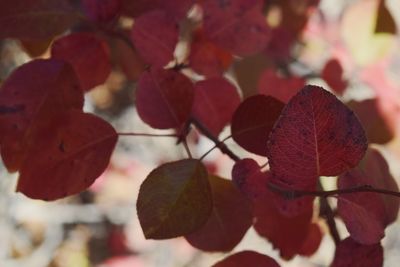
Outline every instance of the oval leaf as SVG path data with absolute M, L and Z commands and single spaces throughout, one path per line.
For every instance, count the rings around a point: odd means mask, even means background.
M 200 228 L 208 219 L 212 210 L 212 195 L 206 169 L 199 160 L 188 159 L 178 161 L 161 165 L 150 173 L 141 185 L 137 202 L 137 210 L 140 223 L 146 239 L 165 239 L 172 238 L 188 234 Z
M 91 114 L 87 114 L 77 110 L 71 110 L 53 119 L 53 120 L 47 127 L 42 129 L 41 133 L 35 138 L 35 145 L 31 147 L 21 168 L 17 187 L 17 191 L 21 192 L 30 198 L 46 200 L 54 200 L 81 192 L 89 187 L 102 173 L 106 168 L 118 138 L 117 134 L 112 126 L 103 120 Z
M 326 82 L 333 91 L 340 95 L 342 95 L 345 90 L 347 87 L 347 81 L 344 80 L 342 76 L 343 76 L 343 69 L 340 63 L 337 59 L 330 59 L 325 65 L 322 71 L 321 76 Z
M 218 262 L 211 267 L 240 267 L 244 266 L 261 267 L 278 267 L 280 266 L 275 260 L 268 256 L 257 252 L 251 251 L 243 251 L 229 256 L 221 261 Z
M 99 23 L 112 21 L 114 19 L 119 15 L 121 6 L 121 0 L 83 0 L 82 2 L 85 12 L 89 18 L 95 22 L 99 22 Z
M 252 223 L 252 215 L 249 203 L 245 197 L 241 195 L 239 191 L 234 186 L 231 181 L 215 176 L 209 176 L 209 178 L 213 195 L 213 207 L 211 215 L 206 223 L 198 230 L 190 234 L 185 236 L 186 240 L 193 246 L 204 251 L 230 251 L 240 242 L 246 232 L 250 227 Z
M 3 84 L 0 91 L 0 137 L 1 155 L 6 166 L 9 171 L 15 171 L 19 169 L 29 145 L 34 143 L 32 137 L 36 131 L 45 125 L 55 116 L 71 108 L 82 109 L 83 105 L 83 93 L 79 85 L 79 82 L 73 70 L 69 64 L 59 60 L 49 59 L 51 60 L 35 60 L 25 64 L 16 69 L 7 79 Z
M 173 70 L 157 69 L 152 68 L 141 75 L 136 93 L 136 101 L 138 113 L 142 120 L 154 128 L 162 129 L 175 128 L 180 126 L 189 118 L 192 107 L 194 96 L 193 84 L 187 77 L 180 73 Z
M 267 156 L 267 142 L 271 131 L 283 108 L 284 104 L 274 98 L 261 95 L 257 95 L 248 98 L 242 102 L 233 115 L 231 126 L 232 138 L 243 148 L 253 153 L 263 156 Z
M 108 77 L 111 71 L 110 57 L 107 44 L 102 40 L 96 37 L 96 35 L 88 33 L 73 33 L 75 34 L 70 34 L 59 39 L 54 42 L 51 49 L 51 54 L 53 58 L 65 60 L 72 65 L 81 83 L 83 89 L 87 91 L 98 85 L 103 84 Z
M 145 14 L 136 19 L 132 31 L 131 35 L 135 46 L 145 62 L 156 67 L 162 67 L 174 59 L 174 53 L 175 47 L 178 41 L 179 31 L 178 25 L 173 18 L 163 11 L 157 10 Z

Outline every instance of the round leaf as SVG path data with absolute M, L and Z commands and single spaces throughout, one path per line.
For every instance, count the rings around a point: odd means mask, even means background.
M 269 256 L 252 251 L 243 251 L 232 255 L 218 262 L 211 267 L 240 267 L 244 266 L 263 267 L 278 267 L 280 266 L 275 260 L 270 257 Z

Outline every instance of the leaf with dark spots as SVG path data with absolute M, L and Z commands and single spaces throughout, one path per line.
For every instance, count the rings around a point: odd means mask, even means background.
M 204 251 L 230 251 L 239 243 L 252 224 L 252 215 L 250 207 L 250 202 L 243 196 L 240 193 L 230 181 L 216 176 L 209 176 L 213 197 L 213 207 L 212 212 L 206 223 L 202 227 L 190 234 L 185 236 L 186 240 L 193 246 Z
M 248 98 L 242 102 L 233 115 L 231 126 L 232 138 L 243 148 L 253 153 L 264 156 L 267 156 L 267 142 L 271 131 L 283 108 L 284 104 L 272 97 L 260 95 L 256 95 Z
M 163 164 L 152 171 L 141 185 L 137 202 L 137 210 L 140 223 L 146 239 L 166 239 L 186 235 L 197 230 L 206 223 L 212 211 L 213 202 L 211 190 L 206 169 L 202 163 L 198 160 L 192 159 L 187 159 Z
M 56 117 L 45 127 L 41 129 L 39 134 L 34 139 L 35 144 L 30 147 L 20 170 L 20 174 L 16 190 L 31 198 L 46 200 L 53 200 L 79 193 L 88 188 L 102 173 L 108 165 L 110 157 L 114 149 L 118 136 L 112 126 L 103 120 L 91 114 L 83 113 L 78 110 L 70 110 Z

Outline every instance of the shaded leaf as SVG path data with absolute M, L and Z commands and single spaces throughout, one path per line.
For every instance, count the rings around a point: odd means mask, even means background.
M 174 59 L 174 51 L 178 41 L 179 31 L 178 25 L 171 16 L 163 11 L 157 10 L 145 14 L 137 18 L 133 27 L 132 30 L 131 36 L 135 46 L 139 53 L 141 55 L 145 62 L 156 67 L 162 67 Z
M 240 267 L 244 266 L 261 267 L 278 267 L 280 266 L 275 260 L 268 256 L 257 252 L 251 251 L 243 251 L 229 256 L 213 265 L 212 267 Z
M 340 63 L 337 59 L 330 59 L 325 65 L 322 71 L 321 76 L 326 82 L 333 91 L 340 95 L 342 95 L 345 90 L 347 87 L 347 81 L 343 79 L 343 69 Z
M 51 55 L 53 58 L 65 60 L 72 65 L 80 81 L 83 90 L 88 91 L 96 86 L 104 83 L 108 77 L 111 71 L 111 67 L 109 49 L 106 43 L 95 35 L 90 33 L 73 33 L 56 40 L 53 44 L 51 50 Z
M 377 33 L 383 33 L 396 34 L 397 30 L 396 23 L 391 13 L 385 3 L 387 2 L 384 0 L 379 0 L 379 3 L 377 11 L 377 19 L 375 28 L 374 32 Z
M 2 1 L 0 5 L 0 39 L 9 37 L 13 38 L 30 39 L 46 39 L 62 33 L 65 31 L 78 21 L 78 12 L 74 10 L 68 0 L 60 0 L 56 1 L 52 0 L 16 0 L 14 1 Z
M 62 61 L 52 59 L 48 60 L 35 60 L 25 64 L 16 69 L 7 79 L 2 85 L 0 92 L 0 138 L 1 154 L 5 165 L 9 171 L 15 171 L 19 169 L 27 150 L 30 145 L 35 143 L 32 138 L 40 128 L 44 127 L 53 117 L 71 108 L 80 109 L 83 107 L 83 93 L 79 85 L 79 81 L 70 65 Z
M 20 42 L 22 47 L 28 55 L 32 58 L 34 58 L 42 56 L 48 49 L 53 41 L 53 38 L 48 38 L 46 39 L 21 39 Z
M 230 251 L 239 243 L 252 224 L 252 214 L 250 208 L 250 204 L 245 197 L 240 194 L 231 181 L 215 176 L 209 176 L 209 178 L 213 195 L 213 207 L 212 212 L 206 223 L 200 228 L 194 232 L 185 236 L 186 240 L 193 246 L 204 251 Z
M 340 196 L 338 202 L 338 211 L 353 239 L 362 244 L 373 244 L 378 243 L 383 236 L 385 227 L 396 220 L 400 203 L 399 199 L 394 197 L 381 194 L 369 193 L 354 193 Z M 364 158 L 357 167 L 339 176 L 338 185 L 338 189 L 345 189 L 365 185 L 370 185 L 376 188 L 397 191 L 399 190 L 396 182 L 390 173 L 387 163 L 377 149 L 368 149 Z
M 163 164 L 152 171 L 141 185 L 137 202 L 137 210 L 140 223 L 146 239 L 167 239 L 189 234 L 200 228 L 208 219 L 211 213 L 213 204 L 211 190 L 207 175 L 206 169 L 199 160 L 189 159 Z
M 260 95 L 256 95 L 248 98 L 242 102 L 233 115 L 232 119 L 231 128 L 232 138 L 243 148 L 253 153 L 264 156 L 267 156 L 267 142 L 269 138 L 269 135 L 284 106 L 284 104 L 272 97 Z
M 230 121 L 234 112 L 240 103 L 240 97 L 235 86 L 222 77 L 216 77 L 204 80 L 195 83 L 194 88 L 194 101 L 192 111 L 192 115 L 203 123 L 216 137 Z
M 108 165 L 110 157 L 113 151 L 118 138 L 117 134 L 111 125 L 98 117 L 91 114 L 83 113 L 78 110 L 71 110 L 54 118 L 45 128 L 41 129 L 41 133 L 36 137 L 34 146 L 30 148 L 20 170 L 20 175 L 17 187 L 17 191 L 21 192 L 30 198 L 46 200 L 53 200 L 79 193 L 88 188 L 102 173 Z
M 187 77 L 180 73 L 173 70 L 168 70 L 153 68 L 141 74 L 136 93 L 136 100 L 137 110 L 142 120 L 154 128 L 163 129 L 180 127 L 189 117 L 192 107 L 194 96 L 193 84 Z
M 279 27 L 272 28 L 271 34 L 271 38 L 263 52 L 269 57 L 278 62 L 284 62 L 289 60 L 291 53 L 292 46 L 295 44 L 296 38 L 295 34 L 285 27 L 281 26 L 277 26 Z
M 83 0 L 82 2 L 85 12 L 90 19 L 96 22 L 107 22 L 111 21 L 117 17 L 119 15 L 121 7 L 121 0 Z
M 265 47 L 270 38 L 270 30 L 262 13 L 262 1 L 256 0 L 244 0 L 222 1 L 206 0 L 202 2 L 204 13 L 203 21 L 205 33 L 209 39 L 218 45 L 230 51 L 235 55 L 246 56 L 262 51 Z
M 371 245 L 365 245 L 359 244 L 349 237 L 344 240 L 340 242 L 336 249 L 335 255 L 331 267 L 379 267 L 383 266 L 383 249 L 380 243 Z

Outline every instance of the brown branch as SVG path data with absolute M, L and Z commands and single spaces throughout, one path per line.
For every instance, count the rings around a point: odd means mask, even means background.
M 320 209 L 319 216 L 325 220 L 327 224 L 329 231 L 336 246 L 338 246 L 341 240 L 337 227 L 335 219 L 335 214 L 327 199 L 322 197 L 320 199 L 319 197 Z M 319 190 L 323 190 L 323 186 L 319 180 L 318 185 Z

